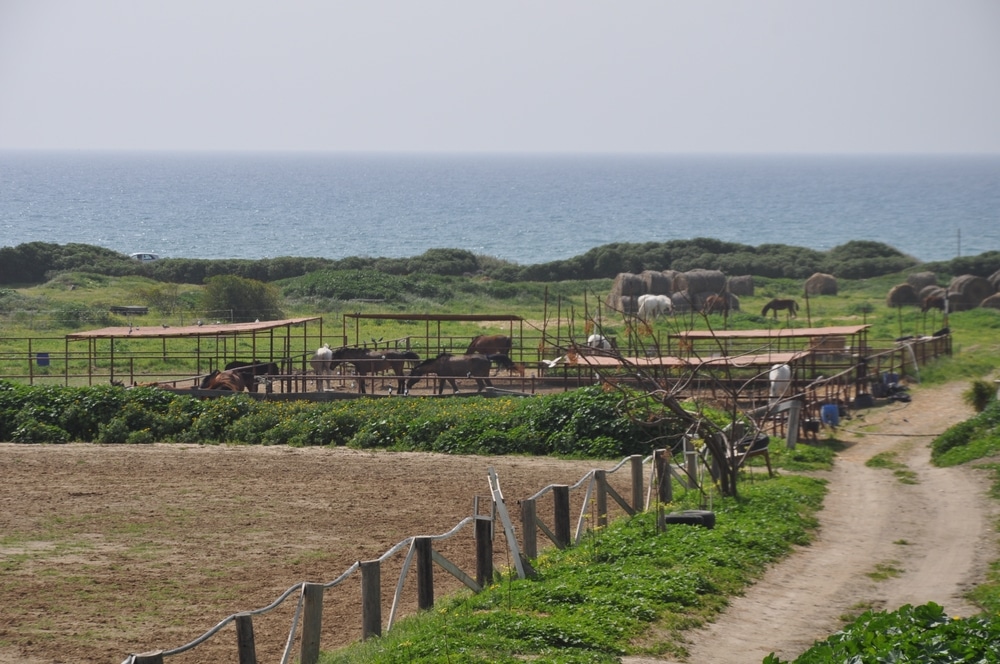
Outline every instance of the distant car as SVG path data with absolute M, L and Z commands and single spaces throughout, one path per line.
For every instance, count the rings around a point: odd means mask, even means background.
M 160 258 L 157 254 L 145 252 L 139 252 L 130 254 L 130 258 L 140 261 L 150 261 L 157 260 Z

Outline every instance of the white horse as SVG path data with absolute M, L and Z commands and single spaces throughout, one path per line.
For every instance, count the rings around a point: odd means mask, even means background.
M 647 294 L 643 294 L 638 297 L 638 317 L 644 321 L 648 321 L 664 314 L 668 315 L 673 313 L 673 306 L 671 298 L 667 295 Z
M 782 398 L 786 395 L 790 388 L 792 375 L 791 369 L 788 364 L 777 364 L 772 366 L 769 375 L 770 386 L 769 387 L 769 405 L 773 406 Z
M 586 345 L 590 348 L 600 350 L 608 351 L 612 350 L 612 344 L 607 338 L 599 334 L 593 334 L 588 337 Z
M 310 363 L 316 376 L 317 390 L 323 390 L 323 382 L 329 389 L 330 382 L 330 378 L 321 379 L 321 377 L 332 375 L 333 371 L 333 352 L 328 344 L 323 344 L 320 348 L 315 351 Z

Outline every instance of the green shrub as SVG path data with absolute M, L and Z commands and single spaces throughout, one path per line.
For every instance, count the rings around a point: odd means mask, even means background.
M 974 380 L 967 390 L 963 392 L 963 401 L 978 413 L 983 412 L 991 401 L 995 400 L 996 390 L 992 384 L 983 380 Z

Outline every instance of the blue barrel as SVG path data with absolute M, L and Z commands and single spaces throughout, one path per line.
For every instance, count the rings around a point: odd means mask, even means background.
M 839 407 L 835 404 L 828 404 L 821 407 L 821 419 L 823 423 L 829 426 L 835 427 L 839 425 Z
M 885 372 L 883 374 L 883 384 L 887 386 L 899 383 L 899 373 Z

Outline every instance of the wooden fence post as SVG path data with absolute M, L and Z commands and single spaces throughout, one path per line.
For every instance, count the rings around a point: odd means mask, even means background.
M 529 559 L 535 559 L 537 556 L 537 550 L 536 503 L 535 499 L 523 499 L 521 503 L 522 548 L 524 555 Z
M 255 641 L 251 614 L 247 613 L 237 614 L 235 619 L 238 654 L 238 660 L 239 664 L 257 664 L 255 648 Z
M 662 504 L 672 502 L 672 480 L 670 471 L 671 453 L 669 449 L 658 449 L 654 451 L 654 461 L 656 484 L 658 501 Z
M 362 641 L 372 637 L 382 636 L 381 586 L 380 564 L 379 560 L 360 562 L 362 598 Z
M 569 545 L 571 538 L 569 489 L 568 485 L 555 485 L 553 488 L 554 510 L 554 532 L 556 539 L 555 545 L 560 548 L 565 548 Z
M 596 497 L 597 519 L 597 527 L 606 527 L 608 523 L 607 496 L 607 482 L 605 470 L 595 470 L 594 475 L 597 487 Z
M 641 455 L 632 455 L 630 458 L 631 472 L 632 496 L 632 504 L 633 508 L 637 513 L 644 510 L 644 500 L 643 459 Z
M 320 652 L 320 634 L 322 622 L 322 613 L 324 588 L 322 584 L 304 583 L 303 588 L 304 603 L 303 607 L 302 632 L 300 654 L 300 664 L 317 664 Z
M 432 608 L 434 604 L 433 573 L 432 539 L 428 537 L 420 537 L 413 540 L 417 555 L 416 564 L 418 604 L 418 609 L 423 610 Z
M 494 575 L 493 560 L 493 536 L 492 521 L 489 517 L 477 516 L 475 520 L 476 553 L 477 563 L 477 572 L 476 581 L 484 590 L 492 583 Z

